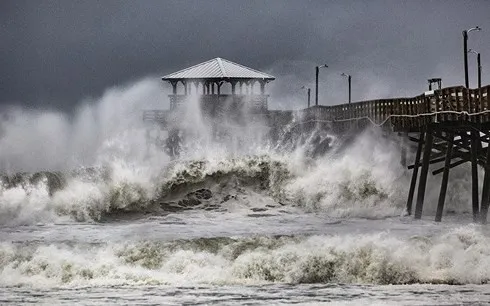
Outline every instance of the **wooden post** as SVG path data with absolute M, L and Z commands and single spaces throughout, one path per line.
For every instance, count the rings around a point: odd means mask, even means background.
M 265 93 L 265 86 L 266 82 L 263 80 L 261 81 L 260 82 L 260 89 L 261 95 L 264 95 Z
M 315 78 L 316 76 L 315 83 L 316 81 L 315 86 L 315 105 L 318 106 L 318 87 L 319 81 L 318 83 L 319 75 L 319 66 L 316 66 L 315 71 Z
M 311 90 L 309 87 L 307 90 L 307 107 L 310 108 L 310 102 L 311 94 Z
M 401 153 L 400 160 L 401 165 L 405 168 L 407 167 L 407 150 L 406 137 L 406 133 L 400 133 L 400 138 L 401 136 L 400 142 L 401 150 L 400 155 Z
M 176 95 L 177 93 L 177 83 L 179 82 L 172 81 L 171 83 L 173 91 L 173 95 Z
M 485 171 L 483 185 L 482 197 L 481 206 L 481 212 L 480 217 L 482 225 L 487 223 L 487 216 L 489 208 L 490 200 L 490 144 L 486 147 L 487 152 L 486 157 Z
M 195 87 L 195 93 L 197 96 L 199 88 L 199 83 L 200 82 L 197 81 L 193 82 L 193 83 Z
M 348 99 L 348 103 L 351 104 L 351 75 L 348 75 L 348 92 L 349 90 Z
M 479 206 L 478 185 L 478 166 L 477 161 L 479 142 L 480 141 L 479 136 L 479 131 L 471 131 L 471 147 L 472 181 L 472 199 L 473 221 L 478 223 L 479 215 Z
M 419 184 L 418 189 L 416 206 L 415 211 L 415 216 L 414 214 L 415 219 L 421 219 L 422 215 L 425 194 L 426 188 L 427 176 L 429 168 L 429 163 L 432 149 L 433 137 L 432 130 L 432 126 L 429 124 L 427 127 L 423 156 L 421 171 Z
M 221 92 L 220 89 L 223 83 L 224 82 L 218 82 L 217 85 L 217 93 L 219 96 Z
M 424 131 L 422 131 L 419 137 L 419 141 L 415 158 L 414 167 L 411 180 L 408 197 L 406 208 L 408 215 L 411 215 L 413 199 L 418 175 L 418 172 L 421 154 L 424 143 L 424 139 L 425 135 Z
M 448 135 L 447 147 L 444 170 L 441 185 L 440 193 L 438 203 L 435 220 L 436 222 L 440 222 L 442 220 L 442 216 L 445 200 L 447 189 L 448 180 L 450 167 L 452 157 L 452 153 L 454 137 L 454 132 L 450 132 Z
M 469 88 L 468 71 L 468 50 L 467 46 L 468 36 L 468 32 L 469 31 L 465 30 L 463 32 L 463 44 L 464 66 L 465 84 L 466 88 Z

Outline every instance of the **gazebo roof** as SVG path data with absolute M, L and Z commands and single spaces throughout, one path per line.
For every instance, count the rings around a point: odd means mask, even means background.
M 244 66 L 221 58 L 215 58 L 193 66 L 162 77 L 162 80 L 174 81 L 186 79 L 254 79 L 273 80 L 276 78 L 270 75 Z

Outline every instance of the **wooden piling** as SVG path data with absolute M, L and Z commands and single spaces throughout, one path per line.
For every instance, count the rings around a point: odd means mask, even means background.
M 435 220 L 436 222 L 440 222 L 442 220 L 442 216 L 445 200 L 447 189 L 449 174 L 450 167 L 452 155 L 453 143 L 454 137 L 454 133 L 450 132 L 447 136 L 448 136 L 447 147 L 445 161 L 444 170 L 441 185 L 440 193 L 438 203 Z
M 411 215 L 413 199 L 417 180 L 418 172 L 420 161 L 421 154 L 424 143 L 425 132 L 423 130 L 420 134 L 417 150 L 415 158 L 414 167 L 412 174 L 407 203 L 406 208 L 408 215 Z
M 406 133 L 399 133 L 400 139 L 400 163 L 405 169 L 407 166 L 407 148 Z
M 489 144 L 486 149 L 487 150 L 485 168 L 485 172 L 484 177 L 482 194 L 480 219 L 482 224 L 486 224 L 487 222 L 487 217 L 490 201 L 490 144 Z
M 479 142 L 480 140 L 479 136 L 479 132 L 474 129 L 471 133 L 471 156 L 472 178 L 472 199 L 473 221 L 478 223 L 479 217 L 479 205 L 478 184 L 478 166 L 477 162 Z
M 421 219 L 422 215 L 425 193 L 426 189 L 427 175 L 428 174 L 430 157 L 432 149 L 433 137 L 432 130 L 432 126 L 429 124 L 427 127 L 422 163 L 421 170 L 420 178 L 418 188 L 416 205 L 414 219 Z
M 457 161 L 449 165 L 449 167 L 450 169 L 458 166 L 467 162 L 469 161 L 465 159 L 463 159 L 458 161 Z M 440 168 L 440 169 L 435 170 L 431 173 L 434 175 L 437 175 L 443 172 L 444 170 L 444 168 Z

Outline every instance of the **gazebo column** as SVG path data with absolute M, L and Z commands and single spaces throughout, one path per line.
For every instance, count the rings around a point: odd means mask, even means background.
M 178 82 L 173 81 L 171 82 L 173 95 L 176 95 L 177 93 L 177 86 Z
M 202 84 L 202 95 L 205 95 L 206 94 L 206 90 L 205 83 L 204 82 L 200 83 Z
M 187 82 L 186 81 L 182 81 L 182 83 L 184 87 L 184 94 L 187 95 L 188 93 Z
M 220 95 L 220 89 L 223 84 L 223 82 L 217 82 L 217 94 Z
M 196 95 L 198 94 L 199 86 L 199 81 L 195 81 L 191 82 L 194 84 L 195 89 L 195 93 Z
M 236 93 L 236 83 L 238 82 L 234 81 L 230 81 L 231 85 L 232 95 L 235 95 Z
M 260 91 L 261 95 L 264 95 L 265 93 L 265 86 L 266 82 L 263 80 L 258 82 L 260 82 Z
M 211 92 L 213 96 L 215 91 L 214 88 L 214 83 L 215 82 L 211 83 Z

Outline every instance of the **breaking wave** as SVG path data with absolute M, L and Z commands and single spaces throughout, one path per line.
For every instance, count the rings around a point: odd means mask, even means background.
M 110 219 L 113 215 L 158 215 L 192 209 L 220 210 L 226 212 L 228 203 L 235 202 L 245 206 L 250 205 L 256 195 L 269 198 L 279 205 L 298 207 L 308 212 L 317 212 L 333 217 L 383 218 L 403 214 L 409 177 L 408 172 L 400 166 L 398 153 L 390 139 L 371 141 L 377 134 L 372 131 L 360 137 L 344 154 L 337 155 L 333 153 L 314 159 L 304 158 L 304 153 L 290 152 L 284 154 L 274 153 L 175 161 L 159 169 L 149 165 L 145 167 L 117 160 L 104 167 L 79 169 L 68 173 L 54 172 L 21 173 L 9 176 L 1 176 L 0 195 L 0 225 L 31 224 L 41 222 L 54 222 L 60 219 L 79 221 L 101 221 Z M 469 205 L 467 199 L 456 200 L 457 196 L 469 190 L 468 182 L 463 176 L 453 178 L 455 185 L 447 197 L 454 199 L 448 205 L 448 211 L 467 212 Z M 433 209 L 436 193 L 429 180 L 427 210 Z
M 386 232 L 371 235 L 321 236 L 303 237 L 297 236 L 230 238 L 204 238 L 166 242 L 154 242 L 148 241 L 118 244 L 54 244 L 48 245 L 0 243 L 0 284 L 7 286 L 27 285 L 38 286 L 75 286 L 173 284 L 251 284 L 276 282 L 287 283 L 337 283 L 392 284 L 429 283 L 446 284 L 476 284 L 487 283 L 490 278 L 490 240 L 474 225 L 454 229 L 443 235 L 435 237 L 412 237 L 408 239 L 397 238 Z
M 27 224 L 57 220 L 61 215 L 77 221 L 101 220 L 113 214 L 129 214 L 133 213 L 160 214 L 191 209 L 225 209 L 228 201 L 257 194 L 271 198 L 282 205 L 297 206 L 309 211 L 320 211 L 336 216 L 361 216 L 365 214 L 372 216 L 386 216 L 399 214 L 402 207 L 394 202 L 394 197 L 399 194 L 393 191 L 393 181 L 380 182 L 368 166 L 358 166 L 355 171 L 344 171 L 345 161 L 337 161 L 333 167 L 325 165 L 328 161 L 311 161 L 298 164 L 289 162 L 286 157 L 275 155 L 262 155 L 258 156 L 246 156 L 214 160 L 210 159 L 178 162 L 162 169 L 156 176 L 121 162 L 106 168 L 83 169 L 71 173 L 49 172 L 3 176 L 0 188 L 0 224 Z M 375 209 L 380 206 L 387 206 L 382 209 Z

